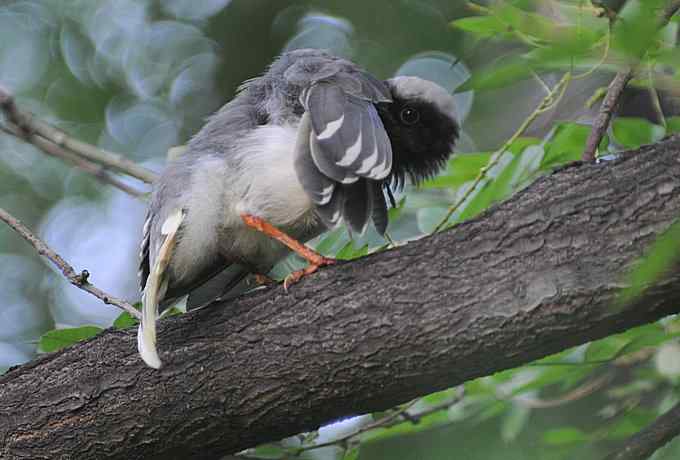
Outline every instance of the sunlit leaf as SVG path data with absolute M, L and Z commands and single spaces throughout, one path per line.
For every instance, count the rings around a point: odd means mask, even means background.
M 545 154 L 541 163 L 541 169 L 550 169 L 556 166 L 579 160 L 583 152 L 587 138 L 591 129 L 590 126 L 569 122 L 557 124 L 554 132 L 550 140 L 545 147 Z
M 590 442 L 591 436 L 578 428 L 570 427 L 564 427 L 566 428 L 555 429 L 546 431 L 543 435 L 543 440 L 546 444 L 553 445 L 561 445 Z
M 134 326 L 138 324 L 138 320 L 131 315 L 127 312 L 123 312 L 113 321 L 113 326 L 118 329 L 122 329 Z
M 361 447 L 357 446 L 351 448 L 346 451 L 343 457 L 343 460 L 356 460 L 359 458 L 360 448 Z
M 487 38 L 508 32 L 508 27 L 496 18 L 493 16 L 478 16 L 474 17 L 468 17 L 455 20 L 449 24 L 454 27 L 473 34 L 480 38 Z
M 335 256 L 337 259 L 344 260 L 350 260 L 358 258 L 367 255 L 369 249 L 367 244 L 357 248 L 354 244 L 354 240 L 350 240 Z
M 620 296 L 620 304 L 625 304 L 630 302 L 637 298 L 667 270 L 677 261 L 680 256 L 680 220 L 672 225 L 669 229 L 656 240 L 649 251 L 639 262 L 628 277 L 629 286 L 623 290 Z
M 680 133 L 680 116 L 673 116 L 671 117 L 667 117 L 666 120 L 666 134 L 671 134 Z
M 524 11 L 514 6 L 508 2 L 503 2 L 498 4 L 494 11 L 499 20 L 509 25 L 513 29 L 524 35 L 545 41 L 549 41 L 555 38 L 555 23 L 540 15 Z
M 636 433 L 651 423 L 657 418 L 657 414 L 653 411 L 644 409 L 637 407 L 634 409 L 626 411 L 625 417 L 620 417 L 607 431 L 606 438 L 614 440 L 626 438 Z
M 515 57 L 506 63 L 498 64 L 473 74 L 470 79 L 456 89 L 456 93 L 472 90 L 481 91 L 485 90 L 502 88 L 518 81 L 528 78 L 531 74 L 532 70 L 530 62 L 525 59 Z
M 617 118 L 612 122 L 613 135 L 616 142 L 627 148 L 637 148 L 642 145 L 652 143 L 663 138 L 665 131 L 663 127 L 652 123 L 644 119 L 638 118 L 628 117 L 626 118 Z
M 286 458 L 288 455 L 288 451 L 281 446 L 277 444 L 264 444 L 248 451 L 248 457 L 266 460 L 276 460 Z
M 659 35 L 658 24 L 659 11 L 662 11 L 665 5 L 665 0 L 645 0 L 638 2 L 632 2 L 631 7 L 623 9 L 620 13 L 620 17 L 615 24 L 613 38 L 612 42 L 614 49 L 634 59 L 641 58 L 657 41 Z
M 334 255 L 338 244 L 347 239 L 347 235 L 346 231 L 342 228 L 337 228 L 329 233 L 315 245 L 315 250 L 320 253 L 324 255 Z
M 59 329 L 52 330 L 42 335 L 39 341 L 39 350 L 42 352 L 53 352 L 90 338 L 95 336 L 100 333 L 103 329 L 95 326 L 82 326 L 82 327 Z
M 401 215 L 404 209 L 406 202 L 407 197 L 405 196 L 395 203 L 398 205 L 395 207 L 390 207 L 388 211 L 388 218 L 389 222 L 393 222 L 398 219 Z
M 463 184 L 476 178 L 480 171 L 489 161 L 491 157 L 491 152 L 485 152 L 481 153 L 461 154 L 452 156 L 448 163 L 446 171 L 420 185 L 425 188 L 443 188 L 447 187 L 456 188 Z

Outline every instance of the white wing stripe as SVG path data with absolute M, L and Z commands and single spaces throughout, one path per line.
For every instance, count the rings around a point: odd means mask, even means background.
M 336 120 L 329 122 L 321 133 L 318 134 L 317 137 L 319 140 L 323 140 L 327 139 L 331 137 L 339 130 L 343 123 L 344 119 L 344 113 L 341 117 Z
M 355 161 L 358 157 L 361 151 L 362 143 L 362 135 L 361 130 L 355 143 L 347 149 L 346 153 L 343 157 L 337 164 L 340 166 L 348 166 Z

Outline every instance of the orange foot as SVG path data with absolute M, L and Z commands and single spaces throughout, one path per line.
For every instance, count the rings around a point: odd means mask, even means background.
M 321 267 L 336 263 L 335 259 L 327 258 L 316 252 L 274 226 L 262 218 L 245 213 L 240 215 L 246 225 L 275 239 L 289 248 L 309 262 L 309 266 L 304 269 L 293 272 L 284 280 L 284 287 L 287 291 L 288 286 L 294 284 L 300 280 L 305 276 L 311 274 Z
M 331 258 L 327 258 L 319 255 L 319 258 L 312 261 L 310 259 L 310 264 L 303 269 L 295 271 L 288 275 L 284 281 L 283 285 L 285 290 L 287 291 L 288 287 L 300 281 L 303 277 L 313 273 L 317 271 L 320 267 L 331 265 L 336 263 L 336 260 Z
M 258 273 L 256 273 L 255 276 L 255 282 L 259 285 L 268 286 L 272 285 L 277 284 L 276 281 L 269 277 L 269 276 Z

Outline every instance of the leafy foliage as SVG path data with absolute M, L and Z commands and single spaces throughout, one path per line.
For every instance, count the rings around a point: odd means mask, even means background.
M 43 352 L 53 352 L 72 345 L 76 343 L 93 337 L 100 333 L 104 329 L 94 326 L 81 326 L 81 327 L 58 329 L 53 330 L 46 333 L 40 338 L 39 345 L 39 350 Z

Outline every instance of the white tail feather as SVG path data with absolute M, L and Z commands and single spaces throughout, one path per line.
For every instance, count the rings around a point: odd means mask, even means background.
M 141 357 L 148 366 L 157 369 L 161 367 L 162 363 L 158 355 L 156 345 L 156 319 L 158 315 L 158 306 L 161 298 L 167 289 L 166 269 L 171 258 L 176 241 L 177 232 L 184 218 L 183 210 L 178 210 L 167 218 L 162 226 L 161 233 L 165 238 L 159 251 L 157 259 L 148 276 L 142 298 L 142 317 L 138 332 L 138 350 Z

